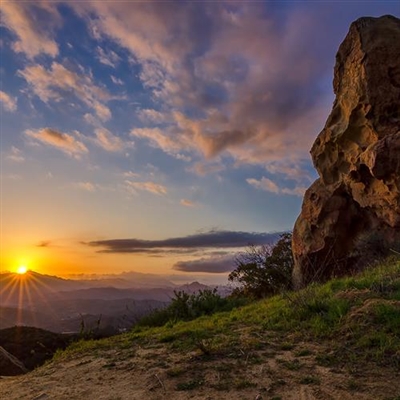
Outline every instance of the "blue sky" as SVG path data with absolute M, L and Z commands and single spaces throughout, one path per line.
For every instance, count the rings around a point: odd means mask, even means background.
M 227 237 L 235 232 L 260 235 L 290 230 L 299 212 L 304 191 L 316 177 L 308 151 L 325 122 L 333 102 L 332 83 L 335 54 L 352 21 L 362 16 L 400 15 L 398 1 L 281 1 L 197 2 L 39 1 L 33 2 L 2 1 L 0 7 L 1 141 L 2 269 L 12 269 L 23 263 L 40 272 L 61 274 L 78 273 L 116 273 L 126 270 L 163 274 L 184 273 L 186 261 L 188 280 L 206 272 L 211 276 L 229 270 L 234 252 L 240 250 L 245 242 L 223 249 L 210 243 L 204 248 L 172 250 L 162 246 L 156 255 L 137 250 L 130 252 L 107 251 L 89 244 L 105 240 L 131 239 L 154 241 L 225 233 Z

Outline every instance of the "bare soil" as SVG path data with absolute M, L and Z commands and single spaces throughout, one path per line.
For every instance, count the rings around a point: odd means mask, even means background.
M 259 349 L 248 351 L 236 348 L 230 353 L 206 355 L 200 351 L 185 354 L 172 350 L 165 344 L 142 345 L 134 344 L 129 349 L 99 350 L 55 360 L 25 375 L 17 377 L 1 377 L 0 382 L 0 398 L 7 400 L 84 399 L 107 400 L 150 400 L 163 399 L 180 400 L 189 399 L 220 400 L 248 399 L 257 400 L 273 399 L 292 400 L 317 400 L 346 399 L 400 400 L 400 372 L 393 367 L 381 366 L 371 363 L 344 365 L 335 362 L 334 355 L 329 345 L 296 340 L 288 344 L 273 339 L 265 341 Z

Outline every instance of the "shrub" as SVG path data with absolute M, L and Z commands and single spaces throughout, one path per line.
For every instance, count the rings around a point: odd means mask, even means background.
M 168 323 L 174 323 L 178 321 L 187 321 L 195 319 L 204 315 L 211 315 L 217 312 L 228 311 L 240 305 L 244 305 L 245 301 L 240 299 L 230 298 L 224 298 L 219 295 L 216 288 L 212 290 L 206 289 L 193 294 L 189 294 L 183 291 L 174 291 L 174 297 L 171 303 L 166 308 L 153 311 L 153 312 L 139 321 L 138 326 L 149 326 L 153 327 L 158 326 L 162 326 Z
M 264 246 L 258 247 L 252 246 L 245 252 L 240 254 L 236 260 L 236 269 L 230 273 L 229 280 L 239 285 L 235 290 L 236 295 L 243 295 L 247 297 L 262 298 L 276 294 L 283 290 L 290 290 L 292 287 L 292 279 L 293 261 L 291 243 L 292 233 L 283 233 L 275 246 Z

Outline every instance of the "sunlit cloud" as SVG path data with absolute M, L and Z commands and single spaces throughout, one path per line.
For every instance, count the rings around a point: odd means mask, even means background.
M 85 191 L 92 192 L 96 191 L 96 185 L 90 182 L 78 182 L 73 185 L 77 188 Z
M 96 136 L 95 143 L 97 144 L 105 150 L 112 152 L 117 152 L 122 151 L 125 147 L 132 146 L 132 142 L 126 145 L 118 136 L 112 134 L 111 132 L 104 128 L 98 128 L 94 130 Z
M 226 168 L 223 164 L 219 163 L 214 163 L 198 162 L 193 165 L 187 169 L 190 172 L 192 172 L 200 176 L 204 176 L 206 175 L 215 173 L 220 172 L 226 169 Z
M 198 204 L 195 202 L 191 201 L 187 199 L 181 199 L 180 204 L 186 207 L 196 207 Z
M 126 180 L 125 182 L 127 186 L 128 189 L 134 193 L 137 193 L 137 191 L 145 191 L 158 195 L 163 195 L 167 194 L 167 190 L 165 186 L 150 181 L 142 182 Z
M 252 178 L 246 179 L 247 183 L 257 189 L 262 190 L 276 194 L 282 194 L 298 196 L 303 196 L 305 191 L 308 188 L 301 186 L 297 186 L 294 188 L 283 188 L 279 186 L 274 182 L 270 178 L 263 177 L 259 180 Z
M 12 97 L 3 91 L 0 90 L 0 101 L 3 105 L 5 110 L 11 112 L 15 112 L 17 109 L 17 99 Z
M 51 36 L 48 29 L 53 26 L 55 22 L 59 22 L 60 18 L 55 4 L 47 2 L 31 2 L 1 1 L 0 8 L 2 19 L 2 25 L 12 31 L 17 39 L 12 44 L 13 50 L 18 53 L 24 53 L 27 57 L 31 59 L 41 54 L 45 54 L 55 58 L 59 52 L 57 43 Z M 39 8 L 41 13 L 46 13 L 46 24 L 43 24 L 36 18 Z
M 159 128 L 136 128 L 131 130 L 130 134 L 134 137 L 146 139 L 149 141 L 150 145 L 157 148 L 161 148 L 166 153 L 174 155 L 179 154 L 179 152 L 185 148 L 182 142 L 185 138 L 184 137 L 174 136 L 173 135 L 169 136 L 165 131 Z
M 29 84 L 32 90 L 45 104 L 51 100 L 57 102 L 61 102 L 64 98 L 65 92 L 72 92 L 78 100 L 82 101 L 87 106 L 92 109 L 100 120 L 105 121 L 111 118 L 111 110 L 104 104 L 111 99 L 111 95 L 105 89 L 95 85 L 90 75 L 82 75 L 68 69 L 57 62 L 53 62 L 48 70 L 40 65 L 35 65 L 29 66 L 22 70 L 18 71 L 19 75 L 23 77 Z
M 37 140 L 37 141 L 62 151 L 69 155 L 78 156 L 88 153 L 87 147 L 72 134 L 62 133 L 57 131 L 50 128 L 44 128 L 37 130 L 26 130 L 25 133 L 28 137 Z
M 165 4 L 136 4 L 133 8 L 123 3 L 113 4 L 95 2 L 73 5 L 78 13 L 87 19 L 97 38 L 108 38 L 130 52 L 134 60 L 141 68 L 139 76 L 144 86 L 149 89 L 165 111 L 145 109 L 138 112 L 142 121 L 152 124 L 167 124 L 160 128 L 134 128 L 131 135 L 148 139 L 150 145 L 156 147 L 173 156 L 190 151 L 210 160 L 226 152 L 239 162 L 264 165 L 287 158 L 295 164 L 308 159 L 308 150 L 326 113 L 318 87 L 318 80 L 323 77 L 327 61 L 320 57 L 320 45 L 301 51 L 307 39 L 315 43 L 310 26 L 315 24 L 314 15 L 299 11 L 294 15 L 289 15 L 283 30 L 278 26 L 262 4 L 236 4 L 229 8 L 222 4 L 181 5 L 173 10 Z M 196 22 L 200 18 L 209 28 L 206 34 Z

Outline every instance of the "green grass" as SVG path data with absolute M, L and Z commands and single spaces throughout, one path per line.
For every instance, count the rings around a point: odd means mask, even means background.
M 197 351 L 210 355 L 224 354 L 231 358 L 240 357 L 247 352 L 265 347 L 269 351 L 273 350 L 271 339 L 276 342 L 281 337 L 280 350 L 292 350 L 297 337 L 304 341 L 321 340 L 332 341 L 332 347 L 337 353 L 334 358 L 329 355 L 316 355 L 316 360 L 322 365 L 330 365 L 333 361 L 354 360 L 358 362 L 362 359 L 386 363 L 390 361 L 393 365 L 400 365 L 400 309 L 399 305 L 400 293 L 400 262 L 394 258 L 381 263 L 378 267 L 368 269 L 359 275 L 332 280 L 324 284 L 313 284 L 299 292 L 290 292 L 260 301 L 228 311 L 201 317 L 192 321 L 180 321 L 153 328 L 137 327 L 129 333 L 98 341 L 83 341 L 73 344 L 62 354 L 120 347 L 127 348 L 132 347 L 135 343 L 151 345 L 162 343 L 179 352 Z M 371 306 L 367 308 L 367 301 L 371 301 Z M 298 356 L 312 354 L 307 352 Z M 290 341 L 286 336 L 290 333 Z

